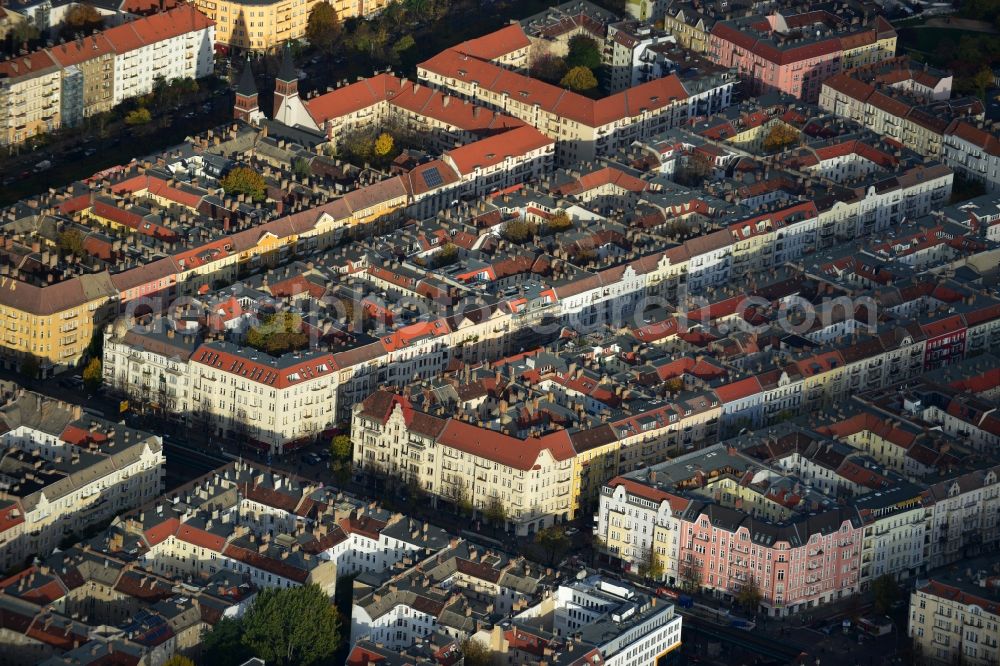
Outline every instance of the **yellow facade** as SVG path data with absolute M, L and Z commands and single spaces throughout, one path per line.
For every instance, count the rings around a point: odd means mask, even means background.
M 221 44 L 252 51 L 267 51 L 279 47 L 287 41 L 304 37 L 309 14 L 313 6 L 319 0 L 278 0 L 271 2 L 256 0 L 245 2 L 222 0 L 196 0 L 195 4 L 201 11 L 216 22 L 216 41 Z M 348 17 L 340 13 L 341 20 Z
M 701 53 L 707 52 L 709 39 L 708 34 L 704 28 L 704 22 L 700 17 L 694 25 L 688 24 L 684 19 L 683 10 L 672 16 L 668 13 L 663 18 L 665 30 L 675 37 L 679 45 L 685 48 Z
M 602 485 L 618 473 L 620 444 L 616 440 L 609 443 L 577 454 L 573 459 L 572 496 L 572 515 L 577 516 L 592 513 Z
M 33 137 L 58 128 L 61 124 L 60 113 L 61 74 L 57 68 L 51 67 L 44 71 L 31 75 L 30 71 L 22 67 L 17 73 L 0 70 L 0 145 L 10 145 L 22 143 Z M 8 70 L 12 70 L 13 65 L 5 63 Z M 30 58 L 24 57 L 17 62 L 22 62 Z
M 3 327 L 3 340 L 0 352 L 4 367 L 19 368 L 29 356 L 35 358 L 43 375 L 48 374 L 51 369 L 63 369 L 76 363 L 89 345 L 95 331 L 109 316 L 110 293 L 71 307 L 51 313 L 37 313 L 35 308 L 25 308 L 6 304 L 0 298 L 0 323 Z M 0 293 L 10 289 L 11 280 L 5 277 L 0 287 Z M 22 290 L 42 288 L 25 285 L 19 285 Z
M 895 57 L 897 36 L 880 39 L 873 43 L 851 49 L 844 49 L 842 56 L 842 69 L 848 69 L 872 64 Z
M 304 38 L 310 11 L 319 0 L 248 0 L 242 2 L 238 0 L 195 0 L 196 7 L 216 22 L 216 42 L 243 50 L 256 51 L 266 51 L 281 47 L 286 41 Z M 388 0 L 332 0 L 331 4 L 341 21 L 350 18 L 377 14 L 388 5 Z

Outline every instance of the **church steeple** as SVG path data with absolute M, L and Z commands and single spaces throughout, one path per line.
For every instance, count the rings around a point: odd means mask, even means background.
M 294 97 L 298 96 L 297 86 L 298 80 L 298 76 L 292 61 L 290 46 L 286 45 L 283 50 L 281 66 L 276 78 L 274 100 L 274 117 L 276 118 L 281 115 L 281 109 L 288 98 Z
M 242 71 L 237 85 L 234 109 L 234 118 L 249 123 L 254 122 L 260 115 L 258 104 L 258 93 L 250 63 L 248 58 Z

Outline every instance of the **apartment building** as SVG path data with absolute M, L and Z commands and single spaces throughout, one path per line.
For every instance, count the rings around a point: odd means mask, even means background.
M 654 29 L 650 25 L 637 21 L 621 21 L 609 25 L 605 42 L 611 53 L 607 58 L 611 81 L 608 90 L 615 92 L 626 89 L 648 80 L 642 76 L 649 64 L 643 61 L 648 59 L 647 53 L 654 47 L 661 45 L 668 46 L 673 44 L 674 40 L 667 32 Z
M 308 480 L 237 460 L 158 497 L 145 497 L 140 505 L 115 517 L 109 526 L 79 545 L 34 554 L 37 558 L 0 582 L 5 622 L 0 635 L 10 646 L 9 657 L 20 663 L 40 663 L 49 658 L 84 663 L 113 654 L 115 659 L 125 655 L 135 663 L 163 663 L 175 654 L 199 659 L 204 634 L 221 620 L 238 618 L 246 612 L 260 589 L 316 584 L 333 597 L 337 574 L 355 576 L 376 586 L 455 544 L 445 532 Z M 7 502 L 0 502 L 5 520 L 9 520 Z M 505 567 L 504 576 L 513 573 L 513 567 Z
M 104 274 L 83 275 L 49 286 L 38 286 L 9 278 L 0 283 L 0 319 L 6 324 L 0 358 L 4 367 L 11 369 L 19 368 L 29 356 L 38 360 L 42 377 L 74 365 L 86 349 L 95 332 L 110 314 L 108 305 L 115 292 L 108 275 Z
M 318 0 L 223 0 L 219 1 L 197 0 L 194 4 L 198 9 L 216 23 L 215 42 L 237 50 L 261 53 L 277 50 L 290 41 L 304 38 L 309 15 Z M 389 3 L 384 0 L 334 0 L 330 2 L 341 21 L 356 17 L 369 17 L 379 14 Z
M 868 589 L 875 580 L 882 576 L 890 576 L 897 580 L 906 580 L 916 577 L 927 569 L 926 539 L 929 522 L 921 488 L 913 484 L 898 481 L 884 492 L 867 494 L 853 501 L 864 524 L 864 530 L 862 539 L 860 581 L 862 589 Z
M 24 564 L 31 556 L 48 554 L 65 539 L 145 502 L 162 490 L 165 459 L 159 437 L 83 414 L 79 407 L 58 402 L 10 385 L 5 387 L 6 403 L 0 409 L 5 428 L 0 440 L 3 451 L 4 469 L 0 479 L 0 506 L 4 518 L 0 539 L 0 563 L 5 568 Z
M 270 452 L 280 452 L 304 441 L 311 441 L 321 432 L 336 424 L 333 396 L 336 390 L 336 367 L 330 352 L 305 352 L 301 354 L 287 354 L 277 357 L 224 342 L 207 342 L 196 349 L 190 359 L 191 409 L 195 419 L 204 421 L 216 434 L 228 436 L 240 435 L 252 444 Z
M 354 130 L 390 123 L 412 131 L 430 133 L 432 142 L 443 150 L 455 147 L 456 143 L 467 143 L 523 125 L 520 120 L 468 102 L 427 86 L 384 73 L 358 81 L 303 101 L 299 104 L 283 106 L 274 118 L 289 125 L 299 124 L 323 131 L 334 144 L 344 135 Z
M 919 658 L 933 664 L 960 663 L 983 665 L 995 662 L 1000 656 L 998 637 L 1000 630 L 1000 575 L 994 558 L 980 558 L 966 562 L 956 571 L 935 574 L 929 581 L 913 590 L 909 599 L 908 635 Z
M 476 634 L 485 626 L 499 625 L 502 620 L 538 603 L 554 581 L 554 572 L 531 563 L 522 556 L 511 556 L 459 539 L 453 539 L 447 547 L 394 575 L 383 584 L 355 598 L 351 614 L 350 639 L 352 645 L 365 641 L 372 641 L 393 650 L 403 649 L 437 632 L 447 635 L 460 642 Z
M 24 142 L 40 134 L 57 129 L 61 124 L 61 75 L 59 66 L 46 52 L 41 51 L 0 62 L 0 145 L 8 146 Z
M 189 414 L 194 406 L 194 391 L 191 374 L 188 370 L 188 361 L 201 343 L 200 337 L 192 334 L 178 334 L 174 327 L 165 326 L 160 330 L 151 326 L 149 331 L 142 326 L 130 327 L 124 319 L 119 319 L 105 329 L 103 337 L 103 349 L 102 368 L 105 384 L 116 389 L 135 409 L 146 403 L 155 411 L 177 414 Z
M 982 118 L 984 108 L 978 99 L 967 97 L 950 99 L 950 76 L 925 70 L 919 65 L 903 57 L 836 74 L 823 81 L 818 101 L 820 107 L 841 117 L 850 119 L 923 155 L 943 158 L 943 143 L 950 125 L 962 118 Z
M 944 133 L 942 145 L 942 161 L 966 178 L 983 184 L 987 191 L 994 192 L 1000 189 L 1000 141 L 995 128 L 989 129 L 956 119 L 950 123 Z
M 981 470 L 971 471 L 931 485 L 925 493 L 929 507 L 928 528 L 929 546 L 927 550 L 928 568 L 933 569 L 970 557 L 992 551 L 1000 541 L 1000 467 L 994 465 Z
M 76 126 L 85 118 L 108 110 L 125 100 L 149 93 L 157 79 L 202 78 L 214 71 L 214 23 L 191 5 L 182 5 L 163 12 L 129 21 L 94 34 L 0 63 L 0 145 L 10 145 L 23 142 L 39 134 L 66 126 Z
M 480 511 L 498 503 L 505 508 L 508 521 L 519 535 L 533 533 L 556 522 L 570 519 L 573 513 L 572 480 L 574 450 L 565 431 L 524 439 L 477 427 L 472 424 L 416 411 L 404 397 L 385 391 L 378 391 L 354 407 L 352 425 L 354 466 L 366 474 L 377 475 L 384 474 L 414 481 L 433 498 L 454 502 L 465 501 Z
M 98 33 L 52 47 L 49 51 L 52 57 L 62 68 L 62 125 L 76 126 L 85 118 L 110 110 L 120 99 L 116 100 L 114 92 L 115 80 L 114 72 L 116 59 L 114 46 L 103 33 Z
M 766 16 L 756 15 L 716 22 L 712 27 L 709 39 L 708 56 L 719 65 L 736 69 L 749 87 L 747 92 L 758 95 L 770 92 L 782 92 L 812 103 L 819 98 L 823 81 L 843 70 L 891 58 L 895 55 L 896 33 L 889 22 L 879 16 L 862 24 L 824 10 L 798 14 L 776 13 Z
M 854 511 L 826 504 L 805 512 L 793 509 L 802 498 L 793 494 L 798 486 L 775 484 L 764 493 L 731 481 L 747 473 L 760 477 L 766 474 L 733 448 L 720 444 L 609 482 L 602 490 L 597 530 L 606 550 L 636 569 L 647 566 L 652 557 L 662 569 L 664 579 L 674 585 L 706 588 L 718 595 L 735 597 L 744 585 L 754 585 L 762 594 L 762 605 L 769 615 L 781 616 L 853 594 L 858 590 L 862 524 Z
M 169 81 L 179 78 L 203 78 L 214 71 L 215 22 L 192 5 L 183 4 L 173 9 L 105 30 L 102 34 L 110 43 L 115 53 L 113 96 L 115 105 L 124 100 L 149 93 L 157 79 Z
M 534 607 L 528 608 L 512 619 L 511 626 L 494 626 L 489 635 L 489 646 L 495 652 L 516 663 L 535 663 L 535 659 L 546 654 L 532 654 L 533 648 L 551 645 L 571 661 L 578 654 L 582 660 L 592 655 L 587 663 L 597 663 L 632 666 L 654 663 L 680 646 L 682 618 L 670 604 L 638 591 L 625 581 L 582 570 L 575 579 L 559 585 L 550 596 Z M 530 636 L 538 642 L 515 639 L 517 635 Z
M 300 39 L 304 36 L 309 14 L 317 0 L 278 0 L 263 2 L 247 2 L 236 0 L 224 0 L 217 2 L 198 0 L 193 4 L 211 20 L 215 22 L 216 27 L 215 42 L 244 51 L 259 52 L 271 51 L 280 47 L 290 40 Z M 355 3 L 333 3 L 341 21 L 357 14 L 341 13 Z
M 678 125 L 688 117 L 691 109 L 704 107 L 707 114 L 729 105 L 733 80 L 713 80 L 702 89 L 691 92 L 672 74 L 596 101 L 583 96 L 506 69 L 455 48 L 447 50 L 418 65 L 418 77 L 432 86 L 453 91 L 458 96 L 478 102 L 527 122 L 556 141 L 556 160 L 560 165 L 585 160 Z

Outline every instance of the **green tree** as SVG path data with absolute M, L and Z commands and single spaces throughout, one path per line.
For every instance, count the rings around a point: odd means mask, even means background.
M 19 369 L 20 374 L 27 379 L 33 379 L 37 378 L 41 367 L 40 359 L 29 352 L 22 360 Z
M 568 70 L 568 66 L 563 58 L 546 53 L 535 59 L 531 64 L 529 72 L 532 77 L 551 83 L 558 83 L 564 77 Z
M 522 219 L 515 219 L 506 223 L 502 232 L 504 237 L 514 243 L 522 243 L 532 238 L 536 232 L 536 225 Z
M 195 666 L 195 662 L 191 659 L 182 655 L 176 654 L 164 662 L 163 666 Z
M 349 435 L 337 435 L 332 438 L 330 446 L 330 452 L 333 460 L 348 461 L 352 460 L 353 450 L 353 445 Z
M 269 588 L 258 592 L 256 599 L 242 620 L 243 630 L 242 640 L 252 653 L 269 664 L 307 665 L 329 659 L 340 644 L 340 624 L 338 615 L 325 592 L 317 585 L 311 584 L 299 587 L 281 589 Z
M 342 27 L 338 16 L 333 6 L 324 0 L 316 3 L 310 11 L 306 29 L 305 36 L 312 45 L 327 52 L 332 51 L 341 35 Z
M 205 658 L 203 663 L 215 666 L 239 666 L 253 656 L 249 650 L 243 643 L 243 627 L 241 621 L 229 618 L 223 618 L 208 631 L 203 634 L 202 643 Z
M 699 186 L 712 174 L 714 167 L 710 158 L 703 151 L 694 151 L 684 161 L 683 165 L 676 170 L 673 177 L 674 181 L 682 185 L 691 186 Z
M 497 526 L 504 526 L 508 519 L 508 511 L 500 496 L 494 493 L 489 498 L 484 508 L 483 513 L 484 517 L 491 523 Z
M 565 529 L 562 525 L 557 524 L 541 529 L 535 536 L 534 542 L 542 548 L 546 555 L 549 564 L 552 565 L 556 564 L 570 547 L 571 543 Z
M 229 171 L 222 179 L 220 183 L 226 194 L 243 194 L 250 197 L 254 200 L 263 200 L 266 196 L 266 181 L 261 174 L 249 167 L 240 166 Z
M 737 595 L 737 600 L 746 611 L 750 613 L 756 613 L 763 596 L 754 578 L 750 575 L 747 580 L 741 587 Z
M 57 247 L 62 255 L 73 255 L 79 257 L 85 256 L 84 239 L 83 235 L 79 230 L 75 229 L 68 229 L 60 233 L 57 239 Z
M 463 666 L 492 666 L 492 653 L 486 645 L 479 641 L 470 637 L 463 641 L 460 648 L 463 658 Z
M 124 121 L 127 125 L 132 126 L 144 125 L 150 122 L 152 118 L 151 113 L 144 107 L 140 107 L 129 112 L 125 117 Z
M 104 24 L 104 20 L 100 13 L 90 4 L 73 4 L 66 13 L 60 31 L 60 35 L 65 38 L 70 38 L 78 34 L 89 34 L 93 31 L 101 28 Z
M 559 210 L 548 221 L 546 225 L 551 232 L 559 232 L 567 230 L 573 227 L 573 223 L 571 218 L 565 211 Z
M 385 157 L 391 153 L 394 147 L 394 140 L 391 134 L 383 132 L 375 139 L 374 150 L 375 154 L 380 157 Z
M 560 85 L 576 92 L 583 92 L 591 90 L 597 87 L 598 83 L 596 78 L 591 70 L 584 66 L 575 66 L 569 70 L 561 80 Z
M 456 511 L 459 515 L 471 515 L 474 509 L 468 493 L 461 481 L 451 482 L 444 493 L 454 504 Z
M 414 47 L 416 43 L 414 37 L 410 34 L 406 34 L 394 43 L 392 47 L 393 53 L 398 57 L 404 52 Z
M 281 312 L 266 315 L 259 326 L 253 327 L 247 331 L 246 340 L 247 346 L 278 356 L 287 352 L 305 348 L 308 344 L 308 336 L 303 330 L 302 318 L 299 314 L 288 312 Z
M 692 594 L 700 589 L 702 580 L 700 567 L 694 560 L 686 560 L 679 563 L 678 572 L 678 583 L 681 589 Z
M 459 254 L 458 247 L 454 244 L 449 242 L 442 246 L 440 250 L 433 255 L 433 264 L 435 268 L 439 268 L 450 265 L 456 262 Z
M 298 178 L 302 180 L 309 178 L 312 174 L 309 161 L 304 158 L 298 157 L 293 160 L 293 171 Z
M 14 46 L 20 46 L 39 39 L 40 35 L 40 31 L 30 19 L 19 21 L 10 28 L 8 33 Z
M 330 468 L 335 480 L 341 485 L 345 485 L 351 478 L 352 472 L 352 464 L 350 460 L 333 460 L 331 463 Z
M 568 47 L 568 53 L 566 57 L 566 63 L 571 69 L 580 66 L 584 67 L 591 71 L 595 70 L 601 66 L 601 56 L 600 47 L 595 39 L 582 35 L 577 35 L 570 39 Z
M 885 574 L 876 579 L 872 585 L 875 607 L 879 614 L 886 614 L 898 596 L 899 592 L 898 584 L 892 576 Z
M 103 380 L 102 369 L 102 361 L 98 358 L 92 358 L 83 371 L 82 376 L 85 386 L 89 392 L 94 392 L 99 388 Z
M 993 75 L 990 67 L 982 67 L 972 78 L 972 85 L 981 99 L 986 100 L 987 91 L 993 84 Z
M 763 149 L 768 152 L 775 152 L 781 150 L 798 142 L 799 134 L 797 130 L 790 126 L 782 122 L 776 122 L 769 130 L 762 143 Z
M 640 577 L 656 580 L 658 581 L 662 579 L 664 572 L 664 568 L 661 560 L 655 550 L 655 546 L 651 545 L 646 551 L 643 559 L 639 562 L 638 571 Z

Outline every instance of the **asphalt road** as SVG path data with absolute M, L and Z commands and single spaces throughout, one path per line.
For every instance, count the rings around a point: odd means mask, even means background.
M 104 137 L 98 136 L 96 130 L 88 135 L 74 136 L 32 151 L 25 151 L 0 161 L 0 173 L 3 177 L 0 193 L 0 206 L 88 177 L 95 173 L 113 166 L 126 164 L 135 158 L 144 156 L 180 143 L 187 136 L 203 132 L 231 119 L 232 93 L 224 89 L 220 92 L 204 91 L 180 106 L 154 118 L 150 124 L 136 128 L 127 127 L 121 121 L 107 125 Z M 45 160 L 52 161 L 52 167 L 42 172 L 35 173 L 32 167 Z

